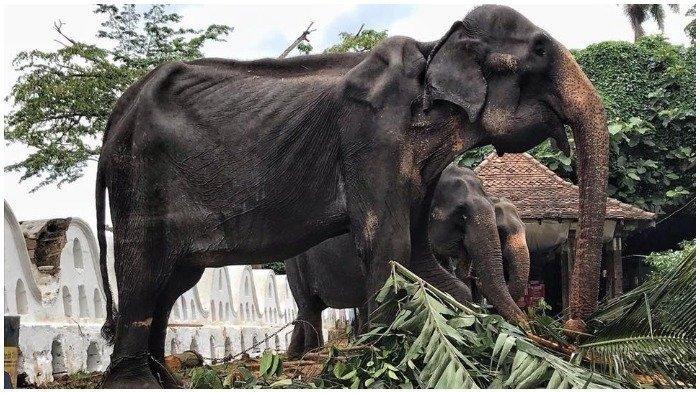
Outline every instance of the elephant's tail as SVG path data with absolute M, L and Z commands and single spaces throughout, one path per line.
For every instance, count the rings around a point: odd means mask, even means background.
M 113 300 L 108 277 L 107 256 L 107 248 L 105 232 L 105 209 L 106 189 L 105 173 L 102 159 L 98 165 L 96 184 L 96 206 L 97 234 L 99 249 L 99 260 L 102 283 L 106 301 L 106 319 L 101 331 L 102 336 L 111 344 L 114 342 L 116 327 L 115 313 L 113 305 Z

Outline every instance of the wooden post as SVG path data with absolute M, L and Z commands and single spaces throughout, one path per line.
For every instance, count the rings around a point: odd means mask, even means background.
M 4 388 L 17 388 L 17 374 L 18 366 L 19 348 L 20 316 L 9 316 L 5 315 L 4 320 Z M 8 387 L 8 381 L 12 385 Z
M 600 288 L 599 297 L 603 296 L 608 298 L 612 297 L 612 269 L 613 265 L 612 260 L 612 241 L 603 244 L 603 248 L 601 258 L 601 274 L 603 281 L 603 283 Z
M 611 276 L 611 293 L 612 297 L 621 295 L 623 293 L 622 270 L 622 264 L 621 251 L 622 245 L 620 236 L 613 237 L 612 248 L 612 265 L 609 273 Z
M 313 31 L 311 28 L 314 22 L 312 21 L 306 29 L 301 33 L 299 37 L 296 38 L 294 42 L 287 47 L 278 57 L 280 59 L 286 58 L 286 56 L 302 42 L 307 41 L 308 43 L 308 38 L 307 38 L 310 33 L 315 31 L 315 28 Z

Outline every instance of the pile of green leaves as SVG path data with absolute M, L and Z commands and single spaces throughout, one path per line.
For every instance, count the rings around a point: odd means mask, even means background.
M 327 388 L 336 384 L 347 387 L 482 388 L 507 388 L 568 387 L 583 388 L 622 387 L 619 383 L 598 373 L 564 359 L 559 355 L 537 346 L 518 328 L 506 322 L 499 316 L 489 314 L 476 305 L 463 305 L 428 284 L 400 265 L 392 262 L 392 274 L 376 298 L 381 304 L 378 315 L 399 312 L 390 325 L 380 325 L 359 338 L 358 344 L 366 350 L 353 352 L 337 351 L 328 361 L 323 373 Z
M 283 359 L 277 354 L 267 349 L 262 354 L 259 360 L 259 369 L 257 373 L 253 373 L 243 362 L 235 362 L 228 365 L 221 365 L 216 368 L 209 366 L 200 367 L 191 371 L 191 377 L 190 388 L 197 389 L 219 389 L 223 388 L 240 389 L 269 388 L 310 388 L 317 387 L 311 382 L 304 382 L 299 379 L 292 379 L 283 375 Z M 223 371 L 226 376 L 219 375 Z
M 693 246 L 678 264 L 665 274 L 654 277 L 635 289 L 606 303 L 593 315 L 590 324 L 594 329 L 592 338 L 579 346 L 581 354 L 596 362 L 595 368 L 614 376 L 632 381 L 643 375 L 653 387 L 695 387 L 696 383 L 696 254 Z

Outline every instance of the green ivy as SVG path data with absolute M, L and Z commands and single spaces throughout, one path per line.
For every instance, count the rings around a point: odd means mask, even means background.
M 687 48 L 670 44 L 662 36 L 647 36 L 636 43 L 620 42 L 606 42 L 592 45 L 575 53 L 575 57 L 602 97 L 609 117 L 610 145 L 610 195 L 624 201 L 652 211 L 665 212 L 686 202 L 695 195 L 695 46 Z

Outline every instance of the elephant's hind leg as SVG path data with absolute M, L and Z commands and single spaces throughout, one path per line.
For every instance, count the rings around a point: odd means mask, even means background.
M 297 359 L 301 357 L 304 353 L 304 333 L 303 322 L 298 319 L 294 322 L 294 326 L 289 345 L 286 351 L 286 354 L 289 359 Z
M 164 365 L 165 349 L 165 341 L 167 330 L 168 321 L 172 307 L 179 297 L 197 283 L 204 272 L 204 268 L 194 267 L 193 268 L 187 267 L 177 266 L 174 271 L 167 285 L 158 298 L 156 304 L 154 316 L 149 339 L 149 346 L 150 352 L 153 357 L 159 363 L 152 365 L 156 368 L 161 369 L 161 371 L 157 371 L 159 378 L 162 382 L 164 388 L 179 388 L 181 384 Z
M 319 348 L 324 344 L 322 332 L 322 327 L 321 310 L 314 309 L 310 310 L 306 309 L 299 309 L 299 313 L 297 319 L 294 324 L 294 328 L 289 346 L 286 352 L 289 358 L 294 359 L 300 358 L 306 353 Z
M 162 388 L 161 370 L 157 360 L 151 355 L 148 343 L 154 321 L 154 317 L 157 300 L 163 288 L 163 283 L 167 282 L 171 271 L 168 267 L 168 261 L 163 257 L 153 257 L 159 252 L 149 247 L 148 252 L 141 252 L 132 246 L 127 251 L 115 247 L 117 281 L 119 285 L 119 314 L 117 322 L 115 343 L 109 366 L 103 376 L 100 387 L 105 388 Z
M 304 320 L 303 327 L 305 332 L 304 335 L 304 353 L 309 352 L 317 349 L 323 346 L 324 342 L 322 328 L 322 310 L 314 310 L 304 315 Z

